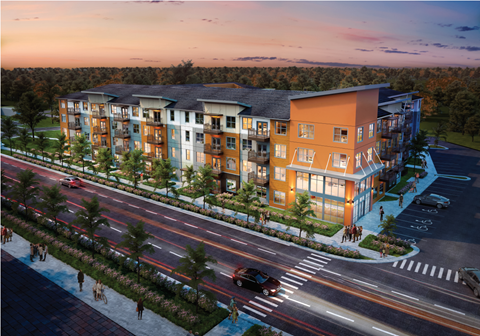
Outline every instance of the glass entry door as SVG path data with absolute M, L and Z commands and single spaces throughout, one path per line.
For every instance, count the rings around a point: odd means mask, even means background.
M 221 145 L 221 140 L 220 138 L 212 137 L 212 148 L 216 149 L 220 149 Z
M 265 166 L 257 166 L 257 176 L 260 178 L 266 178 L 267 172 L 267 170 Z
M 159 111 L 155 111 L 153 112 L 154 118 L 154 122 L 161 122 L 161 112 Z
M 221 170 L 221 159 L 219 158 L 212 158 L 212 169 L 215 170 Z
M 154 129 L 154 139 L 156 140 L 160 140 L 161 138 L 161 130 L 159 129 Z
M 267 135 L 268 130 L 267 126 L 267 122 L 257 122 L 257 134 L 260 135 Z
M 214 129 L 219 130 L 220 128 L 220 118 L 213 118 L 212 116 L 212 129 Z

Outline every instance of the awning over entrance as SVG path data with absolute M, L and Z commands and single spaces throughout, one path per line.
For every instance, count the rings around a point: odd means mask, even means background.
M 340 179 L 358 182 L 366 178 L 379 172 L 385 168 L 384 164 L 378 163 L 372 163 L 371 165 L 365 168 L 361 171 L 354 174 L 345 174 L 341 172 L 336 172 L 323 169 L 313 168 L 309 169 L 309 167 L 292 164 L 286 166 L 286 169 L 300 172 L 313 174 Z

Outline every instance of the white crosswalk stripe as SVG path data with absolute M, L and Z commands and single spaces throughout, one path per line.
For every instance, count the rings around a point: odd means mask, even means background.
M 416 268 L 415 269 L 415 273 L 419 273 L 418 272 L 420 268 L 421 264 L 422 263 L 418 262 Z
M 456 270 L 454 280 L 455 283 L 458 283 L 459 277 L 458 278 L 458 273 Z
M 431 276 L 433 277 L 435 273 L 436 267 L 437 266 L 432 266 L 432 269 L 430 275 Z
M 404 260 L 403 260 L 401 265 L 400 268 L 401 269 L 403 269 L 407 261 L 406 259 Z
M 284 276 L 281 276 L 281 278 L 289 281 L 295 284 L 302 285 L 304 284 L 298 281 L 294 280 L 293 280 Z M 288 283 L 284 283 L 286 282 L 283 283 L 288 285 Z M 296 289 L 298 289 L 297 287 Z
M 398 261 L 395 261 L 392 266 L 392 267 L 396 267 L 398 263 Z
M 444 279 L 451 282 L 453 274 L 453 281 L 458 284 L 459 281 L 459 276 L 457 271 L 450 269 L 442 267 L 438 267 L 438 273 L 436 274 L 437 266 L 431 266 L 429 275 L 432 277 L 436 275 L 438 279 Z M 408 271 L 414 270 L 415 273 L 420 273 L 420 271 L 422 275 L 427 275 L 430 265 L 428 264 L 424 264 L 421 262 L 417 262 L 410 260 L 406 269 Z M 403 269 L 407 264 L 407 259 L 402 261 L 395 261 L 392 265 L 395 269 L 399 265 L 398 269 Z M 421 269 L 423 264 L 423 270 Z M 303 260 L 308 261 L 309 260 Z
M 409 265 L 407 269 L 409 271 L 410 271 L 414 263 L 414 261 L 410 261 Z
M 422 273 L 424 276 L 426 274 L 429 266 L 428 264 L 425 264 L 424 269 Z
M 444 268 L 440 268 L 439 275 L 438 273 L 438 278 L 442 278 L 443 274 Z
M 449 269 L 447 273 L 446 280 L 449 281 L 450 281 L 450 279 L 452 271 Z

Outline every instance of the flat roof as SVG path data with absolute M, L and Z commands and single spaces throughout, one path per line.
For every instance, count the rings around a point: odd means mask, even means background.
M 291 100 L 301 99 L 308 98 L 323 96 L 338 94 L 354 92 L 361 91 L 376 89 L 378 89 L 391 86 L 390 85 L 390 83 L 385 83 L 381 84 L 377 84 L 353 87 L 340 89 L 317 92 L 302 95 L 298 96 L 289 96 L 288 98 Z

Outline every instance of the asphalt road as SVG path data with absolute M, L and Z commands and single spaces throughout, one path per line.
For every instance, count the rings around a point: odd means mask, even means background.
M 205 241 L 207 253 L 219 261 L 218 265 L 210 265 L 216 272 L 217 278 L 215 282 L 209 281 L 209 289 L 214 291 L 221 302 L 228 303 L 231 296 L 235 294 L 241 310 L 270 324 L 294 335 L 406 335 L 443 335 L 480 334 L 480 303 L 460 284 L 448 291 L 443 289 L 442 284 L 416 280 L 393 271 L 391 265 L 376 265 L 352 263 L 329 258 L 284 242 L 279 242 L 206 220 L 128 195 L 87 184 L 84 189 L 62 189 L 68 197 L 68 207 L 73 212 L 61 216 L 63 220 L 71 221 L 82 200 L 98 195 L 102 206 L 111 210 L 106 215 L 112 228 L 105 228 L 100 233 L 116 243 L 120 242 L 127 222 L 145 221 L 147 230 L 156 237 L 152 242 L 156 253 L 145 259 L 157 266 L 165 274 L 178 265 L 178 260 L 185 252 L 186 244 L 195 245 L 200 241 Z M 242 266 L 259 268 L 281 281 L 284 289 L 280 295 L 272 298 L 235 286 L 230 276 L 235 268 Z M 8 176 L 14 178 L 20 168 L 31 168 L 32 166 L 3 157 L 4 167 Z M 59 174 L 35 166 L 34 171 L 40 174 L 41 184 L 50 185 L 58 182 Z M 183 281 L 178 275 L 173 277 Z

